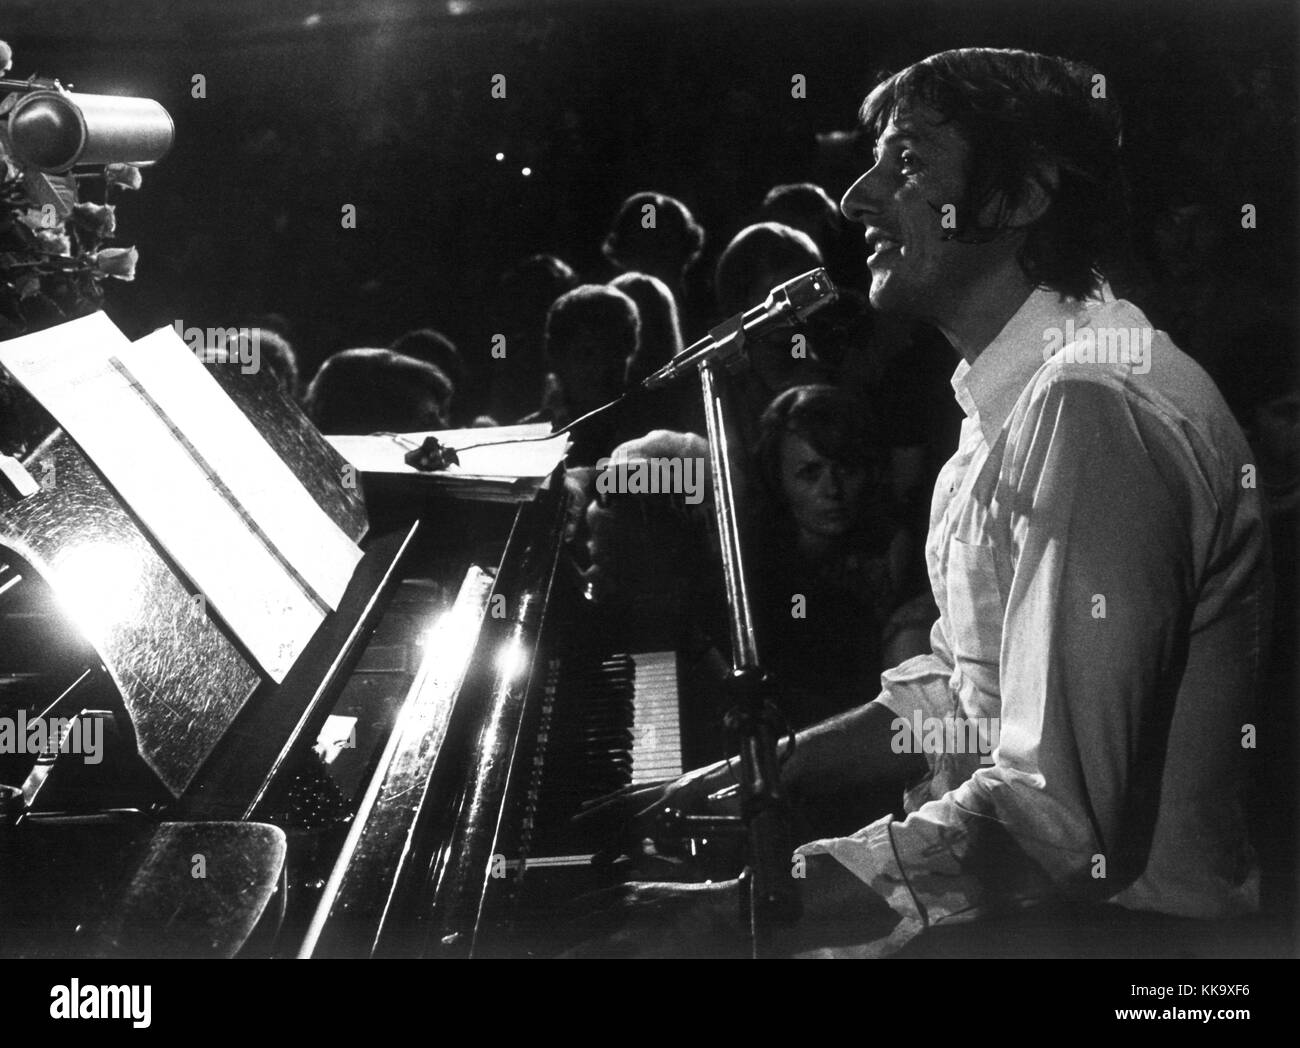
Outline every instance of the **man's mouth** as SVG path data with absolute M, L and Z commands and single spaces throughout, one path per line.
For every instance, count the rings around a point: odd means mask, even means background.
M 886 259 L 902 252 L 903 245 L 901 241 L 880 231 L 873 230 L 866 235 L 869 252 L 867 261 L 869 265 Z

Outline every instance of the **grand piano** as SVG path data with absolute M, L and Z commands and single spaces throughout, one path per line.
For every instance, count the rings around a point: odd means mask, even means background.
M 584 801 L 628 783 L 662 778 L 722 754 L 706 697 L 698 700 L 700 731 L 682 725 L 680 712 L 702 680 L 700 654 L 681 650 L 670 624 L 651 636 L 592 604 L 564 541 L 567 496 L 559 469 L 534 495 L 505 501 L 341 484 L 347 466 L 267 376 L 216 366 L 213 373 L 333 520 L 365 550 L 347 591 L 280 685 L 259 674 L 232 634 L 192 591 L 73 441 L 56 429 L 24 461 L 41 490 L 26 497 L 0 491 L 0 719 L 40 719 L 103 741 L 97 761 L 63 752 L 0 754 L 0 955 L 26 957 L 214 956 L 365 957 L 549 955 L 568 946 L 572 899 L 614 876 L 589 862 L 601 844 L 571 822 Z

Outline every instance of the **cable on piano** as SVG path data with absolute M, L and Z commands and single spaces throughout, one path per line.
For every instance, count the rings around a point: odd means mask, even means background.
M 402 434 L 386 431 L 378 432 L 372 435 L 390 438 L 400 446 L 409 450 L 406 459 L 408 464 L 425 471 L 445 470 L 452 463 L 459 464 L 457 456 L 460 452 L 490 446 L 546 441 L 568 432 L 584 422 L 645 392 L 638 387 L 628 391 L 565 425 L 547 434 L 533 437 L 478 442 L 458 447 L 443 445 L 433 437 L 428 437 L 419 445 Z M 429 465 L 417 465 L 420 460 L 428 460 Z

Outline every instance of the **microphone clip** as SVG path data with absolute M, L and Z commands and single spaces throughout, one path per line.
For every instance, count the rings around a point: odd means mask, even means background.
M 442 444 L 436 437 L 427 436 L 421 445 L 407 452 L 404 456 L 404 463 L 422 472 L 442 471 L 453 465 L 460 465 L 456 449 Z
M 735 374 L 742 370 L 746 363 L 744 317 L 744 313 L 733 316 L 709 331 L 709 337 L 714 343 L 716 347 L 713 359 L 718 363 L 730 374 Z

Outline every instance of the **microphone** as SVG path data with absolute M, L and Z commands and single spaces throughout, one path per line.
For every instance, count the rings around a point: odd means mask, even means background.
M 716 358 L 724 359 L 739 351 L 745 338 L 759 336 L 771 330 L 794 325 L 815 311 L 834 302 L 838 292 L 824 269 L 819 268 L 803 274 L 772 289 L 763 303 L 733 317 L 712 329 L 710 333 L 675 356 L 665 365 L 642 381 L 642 388 L 649 390 L 659 389 L 700 365 Z

